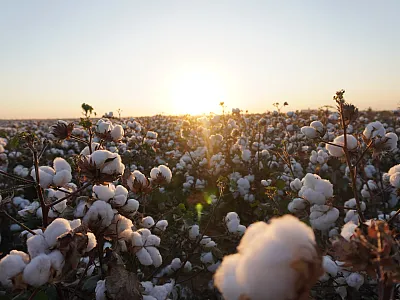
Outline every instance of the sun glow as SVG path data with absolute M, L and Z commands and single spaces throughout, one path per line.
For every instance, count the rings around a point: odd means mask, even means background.
M 181 73 L 171 84 L 171 99 L 174 113 L 179 114 L 189 114 L 196 115 L 213 112 L 220 112 L 219 103 L 225 100 L 225 90 L 221 80 L 216 73 L 204 70 L 197 70 L 195 71 L 186 71 Z

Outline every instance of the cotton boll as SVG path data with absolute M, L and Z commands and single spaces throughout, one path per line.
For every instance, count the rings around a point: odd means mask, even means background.
M 327 230 L 335 223 L 339 216 L 339 210 L 335 208 L 325 205 L 313 205 L 310 209 L 310 214 L 309 218 L 311 224 L 314 229 L 323 230 L 321 231 Z
M 161 266 L 162 262 L 162 257 L 158 249 L 154 247 L 146 247 L 147 252 L 149 253 L 154 266 L 157 267 Z
M 75 219 L 70 221 L 69 220 L 70 224 L 71 230 L 73 230 L 80 226 L 81 226 L 81 220 L 79 219 Z
M 357 207 L 357 203 L 355 198 L 352 198 L 350 199 L 344 203 L 344 206 L 347 208 L 355 208 Z M 366 205 L 364 201 L 361 201 L 360 204 L 361 210 L 364 211 L 365 211 L 366 207 Z M 345 209 L 346 213 L 348 210 L 349 209 Z
M 301 131 L 307 138 L 312 139 L 316 138 L 318 136 L 318 132 L 313 127 L 309 126 L 303 126 L 301 129 Z
M 48 216 L 52 218 L 56 218 L 60 215 L 59 214 L 63 213 L 67 206 L 67 200 L 64 200 L 54 205 L 50 208 Z
M 237 229 L 237 232 L 236 233 L 241 236 L 242 235 L 244 234 L 246 230 L 246 226 L 242 225 L 239 225 Z
M 64 159 L 60 157 L 58 157 L 54 159 L 53 163 L 53 167 L 56 173 L 57 173 L 64 170 L 68 171 L 70 174 L 72 171 L 70 164 Z
M 122 206 L 126 203 L 128 194 L 128 190 L 124 187 L 122 185 L 118 185 L 115 190 L 115 193 L 113 201 L 113 205 L 118 206 Z
M 139 202 L 137 200 L 133 199 L 128 199 L 125 205 L 121 208 L 124 212 L 133 213 L 137 211 L 139 207 Z
M 148 251 L 144 248 L 142 248 L 138 251 L 137 250 L 136 255 L 139 261 L 142 265 L 147 266 L 152 265 L 153 263 L 151 256 Z
M 200 259 L 203 264 L 209 264 L 214 263 L 214 259 L 212 253 L 210 252 L 205 252 L 207 253 L 202 253 Z
M 3 257 L 0 261 L 0 282 L 4 287 L 8 288 L 12 288 L 13 284 L 12 279 L 17 275 L 22 272 L 26 266 L 26 263 L 22 256 L 18 255 L 10 255 L 10 254 Z
M 142 228 L 136 231 L 137 232 L 142 236 L 142 238 L 143 244 L 151 234 L 151 231 L 149 229 L 145 228 Z
M 199 227 L 198 225 L 194 225 L 189 228 L 189 237 L 191 240 L 195 240 L 200 234 Z
M 392 151 L 396 149 L 397 149 L 398 137 L 396 133 L 390 132 L 385 134 L 385 138 L 387 139 L 384 145 L 384 149 L 389 150 L 387 151 Z
M 242 160 L 246 162 L 250 161 L 251 157 L 251 151 L 248 149 L 244 149 L 242 152 Z
M 338 272 L 338 267 L 335 262 L 334 262 L 330 256 L 324 256 L 323 259 L 323 267 L 326 273 L 333 277 L 336 277 Z
M 112 184 L 108 184 L 110 185 L 94 185 L 93 188 L 93 192 L 99 200 L 105 201 L 107 202 L 114 197 L 115 191 L 115 186 Z
M 237 283 L 236 272 L 236 267 L 240 259 L 239 254 L 225 256 L 219 269 L 215 274 L 214 279 L 214 283 L 222 293 L 225 299 L 229 300 L 234 299 L 238 299 L 243 292 L 241 286 Z
M 57 272 L 56 277 L 60 276 L 65 263 L 65 259 L 61 252 L 58 250 L 54 250 L 47 256 L 49 257 L 51 262 L 51 267 Z
M 168 283 L 160 286 L 154 286 L 154 287 L 151 293 L 151 296 L 158 300 L 163 300 L 168 298 L 168 296 L 172 291 L 174 285 L 173 281 L 172 283 Z
M 355 210 L 348 210 L 344 219 L 344 222 L 348 223 L 349 222 L 353 222 L 351 223 L 358 224 L 359 222 L 359 216 L 357 211 Z
M 115 125 L 113 129 L 111 131 L 111 136 L 114 141 L 119 141 L 123 138 L 124 134 L 124 130 L 122 126 L 120 125 Z
M 386 131 L 382 123 L 378 121 L 376 121 L 368 124 L 363 132 L 363 135 L 368 139 L 374 138 L 377 137 L 382 137 L 385 135 Z
M 91 147 L 92 153 L 99 149 L 100 148 L 100 144 L 95 142 L 94 141 L 91 145 Z M 86 146 L 81 152 L 80 154 L 84 156 L 90 155 L 89 146 Z
M 351 222 L 347 222 L 342 228 L 341 232 L 341 236 L 347 240 L 347 241 L 351 241 L 350 240 L 354 233 L 356 228 L 359 226 Z
M 324 125 L 319 121 L 314 121 L 310 123 L 310 127 L 314 128 L 317 132 L 321 134 L 322 132 L 323 134 L 324 129 Z
M 131 235 L 132 241 L 132 245 L 138 247 L 142 247 L 144 243 L 143 240 L 142 235 L 138 232 L 133 232 L 132 237 Z
M 48 282 L 50 276 L 51 260 L 49 256 L 45 254 L 40 255 L 35 257 L 30 262 L 25 268 L 23 272 L 23 281 L 31 286 L 38 287 Z
M 148 217 L 143 218 L 141 222 L 142 226 L 146 228 L 150 228 L 155 224 L 154 219 L 150 216 L 146 216 Z
M 156 223 L 156 228 L 162 231 L 165 231 L 168 225 L 168 221 L 166 220 L 161 220 Z
M 47 243 L 50 248 L 56 245 L 57 243 L 57 238 L 63 234 L 70 231 L 72 229 L 68 220 L 62 218 L 58 218 L 53 221 L 46 229 L 44 233 L 44 236 Z
M 177 269 L 181 268 L 182 264 L 181 260 L 179 258 L 175 258 L 172 260 L 170 265 L 173 270 L 179 270 Z
M 335 146 L 327 143 L 326 148 L 331 155 L 336 157 L 340 157 L 344 155 L 343 149 L 340 147 Z M 358 145 L 358 142 L 356 138 L 352 135 L 346 134 L 347 140 L 347 149 L 352 150 L 356 149 Z M 333 144 L 344 146 L 344 135 L 342 135 L 337 137 L 333 140 Z
M 27 253 L 20 251 L 16 250 L 12 250 L 9 254 L 10 255 L 16 255 L 21 257 L 26 264 L 29 263 L 30 259 L 30 257 Z
M 83 223 L 87 225 L 90 225 L 96 227 L 100 227 L 104 228 L 109 226 L 111 223 L 114 217 L 114 213 L 112 209 L 111 205 L 103 201 L 98 200 L 93 203 L 86 214 L 83 219 Z
M 160 238 L 158 236 L 151 234 L 152 235 L 148 236 L 145 242 L 144 246 L 159 246 L 160 244 Z
M 258 222 L 249 226 L 239 245 L 237 254 L 226 256 L 215 274 L 215 284 L 227 300 L 238 299 L 241 295 L 251 299 L 298 299 L 297 294 L 302 284 L 310 284 L 309 280 L 316 280 L 321 274 L 322 269 L 321 262 L 316 249 L 315 239 L 313 230 L 293 216 L 287 215 L 281 218 L 272 219 L 270 224 Z M 311 278 L 309 273 L 293 268 L 293 264 L 302 262 L 313 264 L 317 271 Z M 268 269 L 275 272 L 264 272 Z
M 294 214 L 304 210 L 307 206 L 307 201 L 301 198 L 294 198 L 288 205 L 288 209 L 291 213 L 295 213 Z
M 76 207 L 74 213 L 74 217 L 76 218 L 80 218 L 84 217 L 86 213 L 89 209 L 91 205 L 91 204 L 81 200 Z
M 53 168 L 46 166 L 42 166 L 40 167 L 39 168 L 39 183 L 42 188 L 48 188 L 53 181 L 53 176 L 55 175 L 55 171 Z M 35 169 L 32 169 L 31 173 L 30 174 L 36 182 L 36 176 Z
M 106 300 L 109 298 L 106 295 L 106 284 L 105 280 L 99 280 L 96 285 L 95 292 L 96 300 Z
M 291 183 L 290 181 L 290 187 L 293 191 L 297 191 L 296 192 L 300 190 L 302 186 L 302 183 L 300 179 L 298 178 L 294 179 Z
M 87 235 L 88 239 L 88 243 L 85 251 L 88 252 L 95 248 L 97 245 L 97 241 L 95 236 L 92 232 L 88 232 Z
M 44 253 L 46 254 L 50 252 L 48 243 L 47 242 L 44 235 L 37 234 L 32 236 L 27 239 L 27 249 L 30 256 L 32 258 Z
M 358 290 L 364 283 L 364 278 L 361 274 L 357 273 L 351 273 L 346 279 L 347 284 L 352 287 L 353 287 Z

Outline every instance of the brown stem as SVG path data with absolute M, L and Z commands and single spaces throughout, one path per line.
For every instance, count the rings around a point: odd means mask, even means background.
M 341 122 L 343 130 L 344 141 L 344 145 L 343 150 L 345 155 L 347 166 L 349 167 L 353 193 L 356 201 L 357 210 L 361 223 L 365 223 L 365 219 L 363 213 L 362 214 L 361 204 L 358 196 L 356 184 L 357 171 L 357 165 L 353 166 L 352 167 L 350 156 L 347 145 L 347 126 L 345 122 L 344 112 L 343 101 L 340 101 L 340 106 Z
M 0 169 L 0 174 L 7 177 L 20 181 L 31 184 L 35 184 L 35 181 L 30 180 L 11 174 L 10 174 L 1 170 Z
M 31 149 L 33 153 L 33 160 L 35 171 L 36 182 L 35 186 L 39 200 L 42 210 L 43 222 L 43 226 L 45 229 L 48 225 L 48 212 L 49 210 L 45 202 L 42 188 L 40 185 L 39 167 L 39 163 L 37 151 L 35 149 Z
M 5 211 L 3 210 L 1 211 L 0 212 L 2 213 L 8 218 L 12 221 L 17 224 L 21 227 L 23 228 L 33 235 L 36 235 L 36 233 L 25 225 L 19 221 L 14 218 Z
M 89 182 L 87 182 L 81 187 L 75 191 L 66 196 L 55 201 L 47 205 L 47 208 L 49 208 L 67 199 L 68 199 L 77 194 L 86 188 L 93 183 Z

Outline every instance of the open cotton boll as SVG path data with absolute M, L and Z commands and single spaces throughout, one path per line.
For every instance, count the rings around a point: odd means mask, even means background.
M 358 225 L 352 222 L 348 222 L 342 227 L 340 235 L 348 241 L 350 241 L 350 240 L 354 233 L 356 228 L 358 227 Z
M 100 148 L 100 144 L 95 142 L 94 141 L 91 145 L 91 147 L 92 153 L 99 149 Z M 90 155 L 90 153 L 89 146 L 86 146 L 81 152 L 80 154 L 85 156 Z
M 165 231 L 168 225 L 168 221 L 166 220 L 161 220 L 157 222 L 155 227 L 158 229 L 162 231 Z
M 318 133 L 315 128 L 314 128 L 310 126 L 303 126 L 301 129 L 301 131 L 307 138 L 312 139 L 316 138 L 318 135 Z
M 189 237 L 191 240 L 195 240 L 200 234 L 199 226 L 198 225 L 194 225 L 189 228 Z
M 145 246 L 159 246 L 160 244 L 160 238 L 158 236 L 151 234 L 151 235 L 147 237 L 145 242 L 144 245 Z
M 30 256 L 32 258 L 44 253 L 46 254 L 50 252 L 48 243 L 47 242 L 44 235 L 39 234 L 31 236 L 27 240 L 27 249 Z
M 161 266 L 162 262 L 162 257 L 158 249 L 154 247 L 146 247 L 147 252 L 149 253 L 154 266 L 157 267 Z
M 149 229 L 145 228 L 142 228 L 136 231 L 137 232 L 142 236 L 142 238 L 143 244 L 151 234 L 151 231 Z
M 310 127 L 314 128 L 317 132 L 321 134 L 322 132 L 323 134 L 324 129 L 324 125 L 319 121 L 314 121 L 310 123 Z
M 23 272 L 23 281 L 31 286 L 38 287 L 48 282 L 51 272 L 51 259 L 47 254 L 42 254 L 35 257 L 30 262 L 25 268 Z
M 390 132 L 385 134 L 385 137 L 387 140 L 383 146 L 385 150 L 392 151 L 396 149 L 397 149 L 398 137 L 396 133 Z
M 148 217 L 143 218 L 141 222 L 142 226 L 146 228 L 150 228 L 155 224 L 154 219 L 150 216 L 146 216 Z
M 113 126 L 111 122 L 112 121 L 101 119 L 96 123 L 96 131 L 99 133 L 106 133 L 112 130 Z
M 61 218 L 57 218 L 47 227 L 44 233 L 44 236 L 47 243 L 49 247 L 52 247 L 56 245 L 58 237 L 65 233 L 70 231 L 71 227 L 69 221 L 65 219 Z
M 377 137 L 381 137 L 385 136 L 386 131 L 382 123 L 378 121 L 374 121 L 376 122 L 372 122 L 367 125 L 363 132 L 363 135 L 368 139 L 374 138 Z
M 301 189 L 302 185 L 301 179 L 297 178 L 295 179 L 294 180 L 290 182 L 290 188 L 294 191 L 299 191 Z
M 344 203 L 344 205 L 345 207 L 350 209 L 352 208 L 356 208 L 357 206 L 356 199 L 354 198 L 352 198 L 350 199 Z M 364 201 L 360 201 L 360 206 L 362 211 L 365 211 L 366 207 L 366 205 Z M 348 210 L 349 209 L 345 209 L 346 213 Z
M 124 130 L 122 126 L 120 125 L 115 125 L 113 129 L 111 131 L 111 136 L 113 140 L 114 141 L 116 142 L 121 140 L 123 138 L 124 134 Z
M 141 248 L 140 250 L 136 252 L 136 255 L 139 261 L 142 265 L 147 266 L 152 265 L 153 263 L 150 253 L 144 248 Z
M 209 264 L 214 263 L 214 258 L 211 252 L 205 252 L 207 253 L 202 253 L 200 259 L 203 264 Z
M 165 165 L 161 165 L 155 168 L 152 168 L 151 172 L 150 170 L 150 175 L 151 179 L 156 180 L 160 180 L 160 178 L 166 181 L 166 183 L 170 183 L 172 178 L 172 173 L 170 169 L 166 166 Z
M 348 210 L 344 219 L 344 222 L 349 223 L 347 222 L 351 222 L 355 224 L 359 224 L 359 216 L 357 211 L 355 210 Z
M 317 252 L 314 234 L 312 229 L 291 215 L 286 215 L 280 218 L 272 219 L 270 224 L 259 222 L 250 225 L 239 245 L 237 254 L 225 256 L 215 275 L 215 284 L 226 300 L 243 298 L 272 300 L 283 299 L 298 299 L 301 293 L 307 292 L 322 273 L 322 262 Z M 294 264 L 308 265 L 307 269 L 293 268 Z M 265 270 L 273 270 L 273 272 L 265 272 Z
M 64 159 L 60 157 L 58 157 L 54 159 L 53 163 L 53 167 L 56 173 L 64 170 L 69 171 L 71 173 L 72 170 L 70 164 Z
M 143 240 L 142 235 L 138 232 L 133 232 L 132 236 L 131 234 L 132 241 L 132 245 L 138 247 L 142 247 L 144 243 Z
M 70 171 L 66 170 L 57 171 L 53 178 L 53 182 L 56 186 L 60 187 L 64 186 L 72 180 L 72 176 Z
M 241 287 L 237 282 L 236 273 L 236 267 L 238 263 L 240 258 L 239 254 L 225 256 L 221 265 L 221 266 L 215 274 L 214 279 L 214 283 L 223 294 L 224 298 L 230 300 L 234 300 L 238 299 L 242 292 Z
M 29 263 L 30 260 L 30 256 L 26 253 L 25 252 L 16 250 L 12 250 L 9 254 L 10 255 L 16 255 L 21 257 L 26 264 Z
M 340 147 L 330 144 L 326 144 L 326 148 L 331 156 L 338 157 L 342 157 L 344 154 L 342 147 Z M 358 145 L 358 142 L 356 138 L 352 135 L 347 134 L 346 136 L 347 140 L 347 149 L 352 150 L 356 149 Z M 333 144 L 335 144 L 340 146 L 344 146 L 344 135 L 340 135 L 333 140 Z
M 127 201 L 128 191 L 126 188 L 121 185 L 118 185 L 115 190 L 115 194 L 112 203 L 115 206 L 121 206 L 125 205 L 126 201 Z
M 81 218 L 85 216 L 87 211 L 88 211 L 91 205 L 91 204 L 83 200 L 81 200 L 76 207 L 74 213 L 74 217 L 77 218 Z
M 91 226 L 104 228 L 109 226 L 111 224 L 114 217 L 114 212 L 110 204 L 100 200 L 96 200 L 90 207 L 83 219 L 83 223 Z
M 56 277 L 60 275 L 61 275 L 62 271 L 63 268 L 65 263 L 65 259 L 61 252 L 58 250 L 53 250 L 52 252 L 48 254 L 48 258 L 49 256 L 51 263 L 51 267 L 57 272 Z
M 122 211 L 129 213 L 133 213 L 137 211 L 139 207 L 139 202 L 137 200 L 133 199 L 128 199 L 125 205 L 121 207 Z
M 288 205 L 288 210 L 292 213 L 296 213 L 304 210 L 307 206 L 307 201 L 301 198 L 294 198 Z
M 4 287 L 8 288 L 12 288 L 13 284 L 12 279 L 17 275 L 23 271 L 26 266 L 26 263 L 22 256 L 18 255 L 12 255 L 8 254 L 0 260 L 0 282 Z
M 88 239 L 88 243 L 85 251 L 88 252 L 95 248 L 97 244 L 97 241 L 95 236 L 92 232 L 88 232 L 87 235 Z
M 109 298 L 106 295 L 106 284 L 105 280 L 99 280 L 96 285 L 95 292 L 96 300 L 106 300 Z
M 311 226 L 315 229 L 322 230 L 322 231 L 327 230 L 336 222 L 339 217 L 339 210 L 335 208 L 331 207 L 327 205 L 314 205 L 310 208 L 310 212 L 311 212 L 309 217 Z
M 168 296 L 172 291 L 174 284 L 174 282 L 170 282 L 172 283 L 167 283 L 163 285 L 155 285 L 151 292 L 151 296 L 158 300 L 163 300 L 168 299 Z
M 321 205 L 325 203 L 326 199 L 333 197 L 333 186 L 328 180 L 322 179 L 319 175 L 307 173 L 302 180 L 303 185 L 298 193 L 298 196 L 307 200 L 312 204 L 316 204 Z
M 94 185 L 92 189 L 97 199 L 108 202 L 108 201 L 114 197 L 115 191 L 115 187 L 113 184 L 110 184 L 106 185 Z
M 103 168 L 101 170 L 102 173 L 111 175 L 114 174 L 123 174 L 126 165 L 122 164 L 121 158 L 117 153 L 114 159 L 112 161 L 105 163 Z
M 48 188 L 53 181 L 53 178 L 55 174 L 55 170 L 53 168 L 46 166 L 40 166 L 39 169 L 39 183 L 42 188 Z M 36 174 L 35 169 L 32 169 L 31 173 L 30 174 L 32 178 L 36 181 Z
M 72 230 L 76 229 L 77 227 L 81 226 L 81 220 L 79 219 L 75 219 L 70 221 L 69 221 L 71 229 Z
M 339 269 L 335 262 L 334 262 L 330 256 L 323 256 L 323 267 L 326 273 L 333 277 L 336 277 Z
M 347 284 L 352 287 L 356 288 L 358 290 L 364 283 L 364 278 L 361 274 L 357 273 L 351 273 L 346 279 Z

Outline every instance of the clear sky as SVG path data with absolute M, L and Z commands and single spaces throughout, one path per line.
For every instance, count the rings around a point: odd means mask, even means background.
M 75 117 L 80 115 L 80 104 L 84 102 L 91 104 L 99 114 L 121 108 L 124 116 L 131 116 L 218 111 L 218 103 L 223 100 L 229 108 L 236 107 L 253 112 L 271 111 L 273 102 L 289 102 L 289 109 L 316 108 L 325 104 L 333 104 L 332 96 L 336 90 L 344 88 L 349 101 L 362 108 L 395 109 L 400 102 L 400 0 L 293 0 L 259 1 L 241 0 L 166 1 L 38 0 L 0 0 L 0 118 L 50 118 Z

